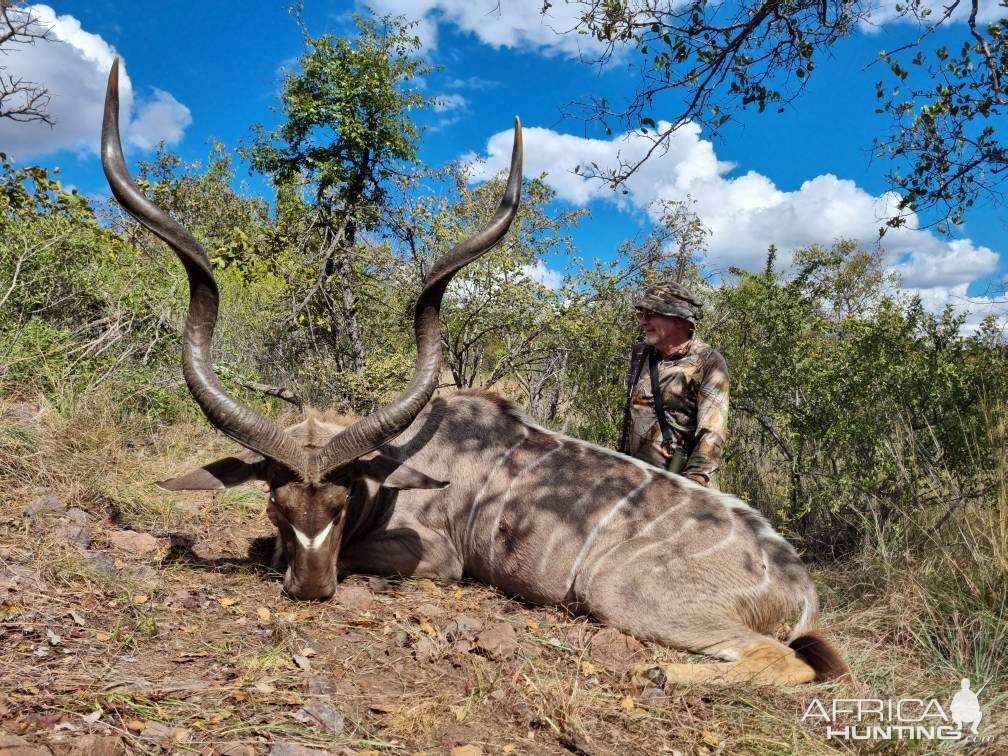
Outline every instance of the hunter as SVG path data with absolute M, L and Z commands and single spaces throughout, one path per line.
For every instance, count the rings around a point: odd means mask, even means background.
M 685 476 L 704 486 L 712 486 L 723 455 L 729 400 L 729 375 L 725 357 L 694 334 L 702 305 L 688 288 L 675 282 L 661 282 L 647 288 L 634 304 L 645 339 L 633 346 L 627 377 L 627 396 L 618 450 L 654 465 Z

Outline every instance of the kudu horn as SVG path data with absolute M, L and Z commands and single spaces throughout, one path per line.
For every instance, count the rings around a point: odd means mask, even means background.
M 188 275 L 190 298 L 183 340 L 183 372 L 188 388 L 209 421 L 223 433 L 245 447 L 288 467 L 306 482 L 319 482 L 329 473 L 386 443 L 407 427 L 432 396 L 437 383 L 441 349 L 439 313 L 443 294 L 452 277 L 463 267 L 483 255 L 500 241 L 516 214 L 519 204 L 522 173 L 522 148 L 520 120 L 516 119 L 511 166 L 506 191 L 491 221 L 474 236 L 461 243 L 436 261 L 428 274 L 416 304 L 414 322 L 417 345 L 417 360 L 412 379 L 405 390 L 391 403 L 346 428 L 315 455 L 308 454 L 295 440 L 269 419 L 233 398 L 225 391 L 213 370 L 210 351 L 219 308 L 219 292 L 207 254 L 189 231 L 146 198 L 134 184 L 124 162 L 119 127 L 118 57 L 113 63 L 107 85 L 102 132 L 102 164 L 113 194 L 126 211 L 163 241 L 177 254 Z

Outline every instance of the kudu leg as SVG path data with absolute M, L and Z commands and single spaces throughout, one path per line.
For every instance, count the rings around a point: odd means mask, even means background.
M 462 576 L 462 567 L 450 542 L 443 536 L 417 523 L 408 527 L 396 527 L 370 534 L 364 540 L 344 545 L 339 558 L 339 571 L 401 577 L 424 577 L 447 580 L 460 580 Z
M 739 682 L 788 686 L 809 682 L 815 678 L 815 671 L 790 648 L 771 637 L 755 631 L 741 620 L 737 601 L 724 587 L 733 583 L 731 560 L 725 559 L 715 568 L 688 558 L 680 543 L 654 538 L 636 538 L 624 542 L 597 557 L 576 579 L 574 589 L 576 603 L 605 624 L 610 624 L 640 639 L 653 640 L 670 647 L 708 655 L 724 660 L 719 662 L 664 665 L 660 667 L 671 684 L 710 683 L 730 684 Z M 774 606 L 773 594 L 768 591 L 763 601 L 768 606 Z M 655 669 L 653 663 L 640 670 Z
M 734 648 L 706 649 L 705 653 L 726 657 L 737 654 L 739 658 L 733 661 L 658 665 L 668 684 L 674 685 L 707 684 L 724 685 L 740 683 L 761 685 L 794 686 L 811 682 L 815 679 L 816 672 L 790 648 L 770 638 L 752 633 L 750 641 Z M 650 670 L 654 669 L 656 665 L 641 665 L 635 670 L 638 679 L 651 679 Z

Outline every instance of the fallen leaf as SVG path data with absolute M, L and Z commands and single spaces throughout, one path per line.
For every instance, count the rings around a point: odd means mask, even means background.
M 262 681 L 255 683 L 254 688 L 259 692 L 267 695 L 275 692 L 276 690 L 275 686 L 265 681 Z
M 229 607 L 235 605 L 240 600 L 237 598 L 232 598 L 222 597 L 217 599 L 219 604 L 224 607 Z
M 95 635 L 95 639 L 100 642 L 106 642 L 110 640 L 112 636 L 110 634 L 102 632 L 97 632 Z
M 531 631 L 536 631 L 540 629 L 540 622 L 533 620 L 527 620 L 527 628 Z
M 271 613 L 269 609 L 264 607 L 260 607 L 256 609 L 257 616 L 260 622 L 266 623 L 271 620 Z
M 402 707 L 398 705 L 381 702 L 372 702 L 369 707 L 371 710 L 379 713 L 396 713 L 402 710 Z
M 511 753 L 516 750 L 516 746 L 512 743 L 508 743 L 502 746 L 502 751 L 505 753 Z
M 445 590 L 431 580 L 426 578 L 424 578 L 417 581 L 417 587 L 433 594 L 442 594 Z
M 602 667 L 587 660 L 583 660 L 580 665 L 581 673 L 586 676 L 589 676 L 597 674 L 603 671 Z
M 59 646 L 62 642 L 62 638 L 57 634 L 50 629 L 47 629 L 46 633 L 49 644 L 53 646 Z
M 132 601 L 134 605 L 141 605 L 145 604 L 149 602 L 149 596 L 142 594 L 137 594 L 132 597 Z
M 626 696 L 620 701 L 620 706 L 623 710 L 628 711 L 632 711 L 635 707 L 634 699 L 630 696 Z
M 429 636 L 433 637 L 437 635 L 437 631 L 431 623 L 426 620 L 424 620 L 419 623 L 420 630 Z
M 93 712 L 87 715 L 83 716 L 84 720 L 90 723 L 95 723 L 103 716 L 103 711 L 100 707 Z
M 721 737 L 716 733 L 705 729 L 702 734 L 702 741 L 707 745 L 711 747 L 717 747 L 721 742 Z
M 311 664 L 309 660 L 305 657 L 298 654 L 294 654 L 293 659 L 297 666 L 301 669 L 305 671 L 311 671 Z
M 454 747 L 450 751 L 450 756 L 482 756 L 483 752 L 479 746 L 473 745 L 463 745 Z
M 140 720 L 134 719 L 135 720 L 130 720 L 125 723 L 128 729 L 134 732 L 142 732 L 146 727 L 146 723 Z
M 307 658 L 313 657 L 317 655 L 317 651 L 310 647 L 306 647 L 301 651 L 301 655 Z
M 76 625 L 81 626 L 85 626 L 85 621 L 83 617 L 74 610 L 70 610 L 68 613 L 69 615 Z

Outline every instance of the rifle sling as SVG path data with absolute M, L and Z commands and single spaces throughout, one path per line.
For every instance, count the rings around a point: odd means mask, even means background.
M 660 359 L 656 349 L 651 348 L 649 356 L 649 366 L 653 403 L 656 416 L 663 439 L 662 446 L 663 453 L 666 457 L 666 469 L 679 474 L 684 467 L 688 457 L 683 450 L 675 445 L 665 412 L 658 375 L 658 363 Z

